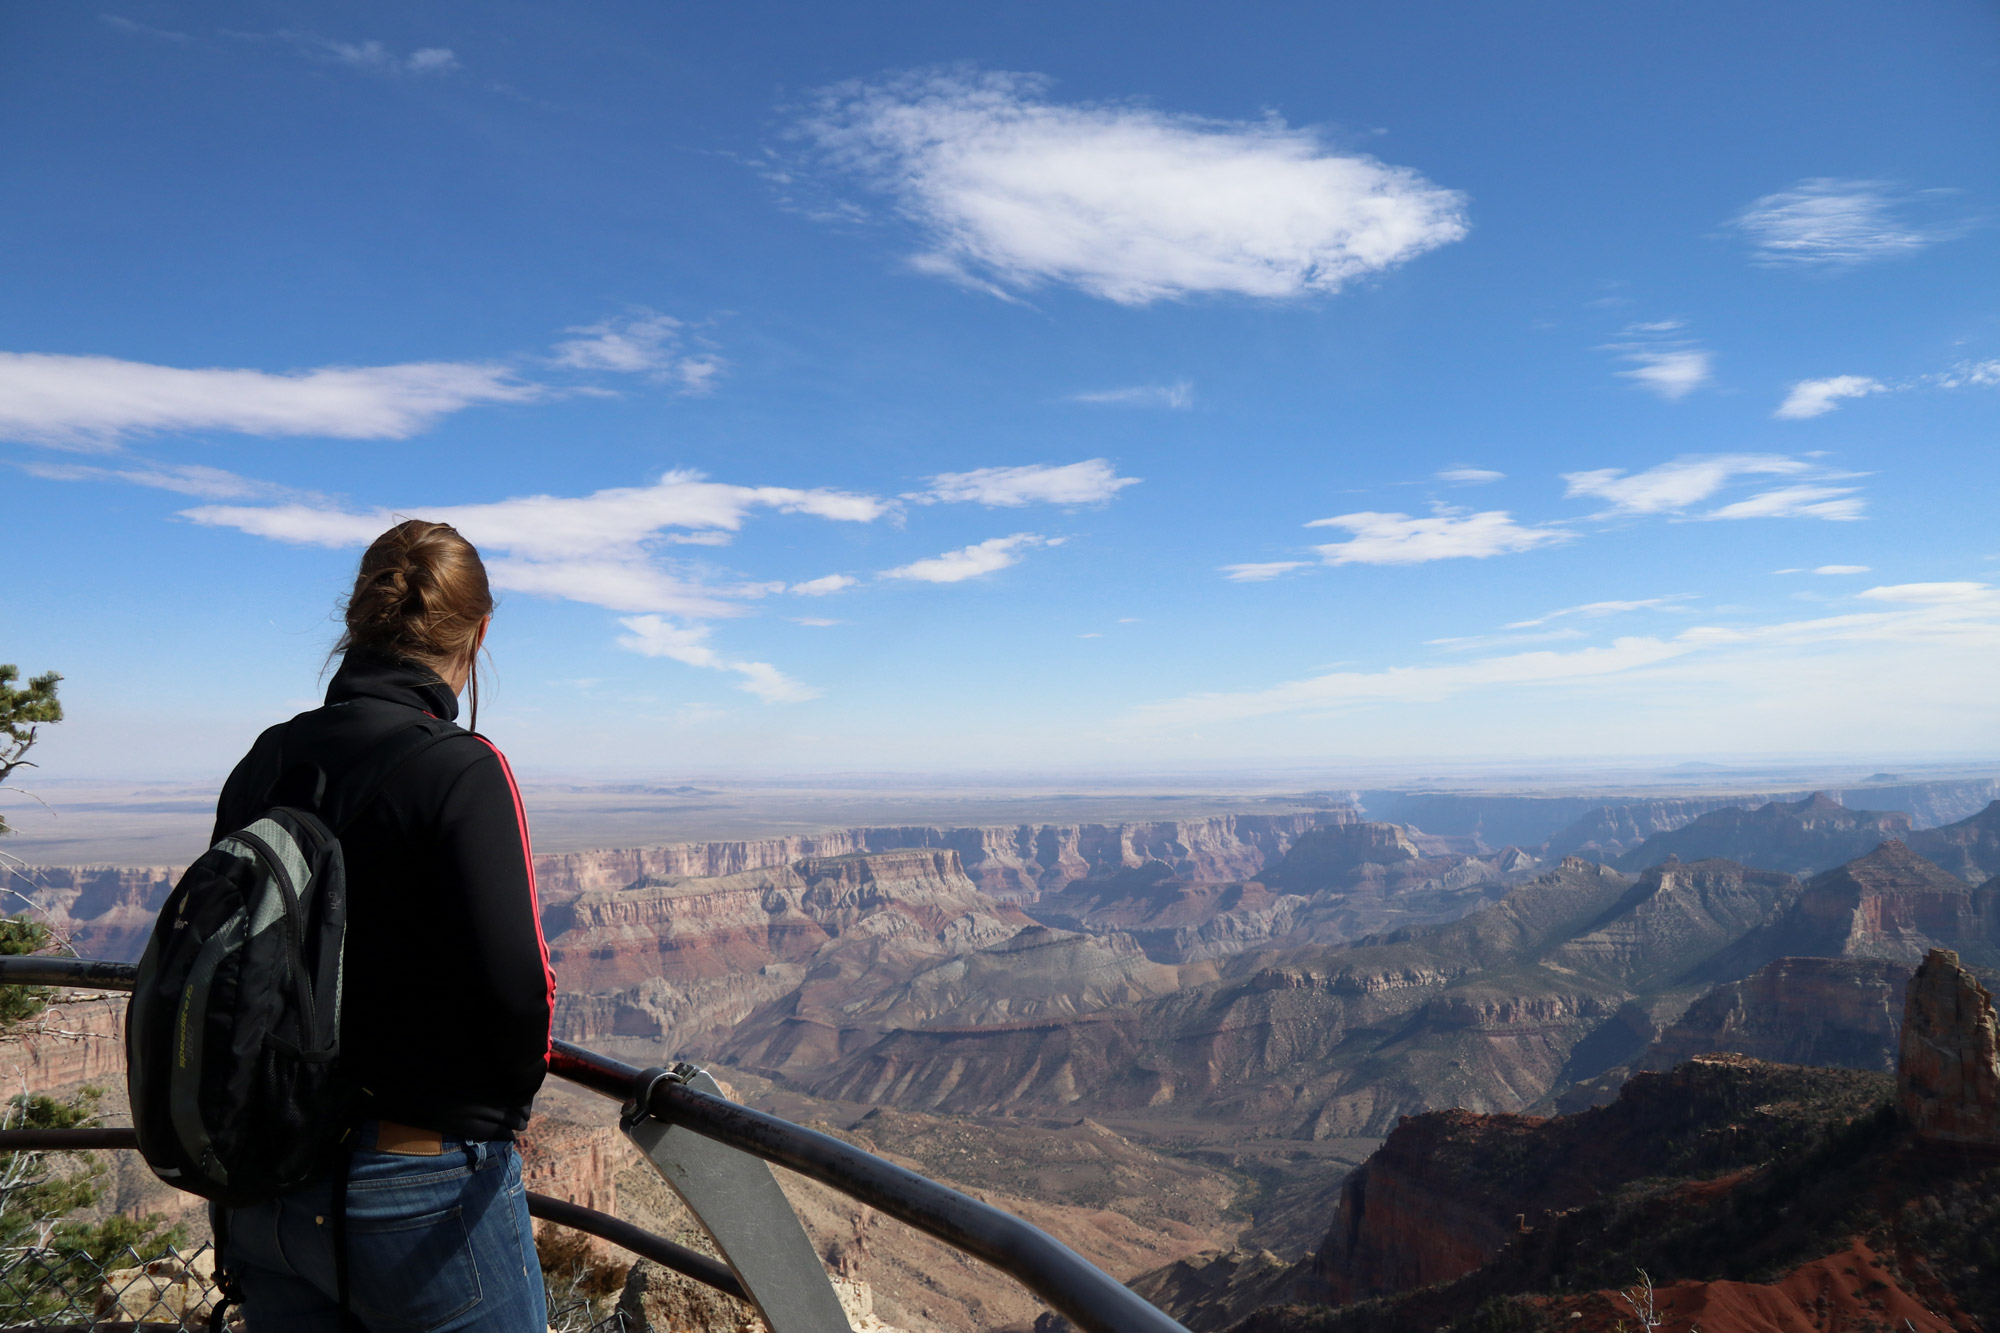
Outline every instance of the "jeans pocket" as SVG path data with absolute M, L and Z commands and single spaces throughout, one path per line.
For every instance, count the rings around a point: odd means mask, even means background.
M 465 1313 L 481 1301 L 480 1275 L 460 1206 L 408 1218 L 350 1219 L 348 1243 L 352 1302 L 357 1313 L 373 1324 L 422 1330 L 435 1328 Z

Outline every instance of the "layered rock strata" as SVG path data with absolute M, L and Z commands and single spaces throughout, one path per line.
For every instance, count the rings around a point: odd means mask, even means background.
M 1898 1101 L 1905 1117 L 1920 1136 L 1933 1142 L 2000 1148 L 2000 1031 L 1990 993 L 1961 965 L 1955 952 L 1934 949 L 1909 980 L 1898 1070 Z
M 1909 816 L 1900 812 L 1850 809 L 1821 792 L 1794 803 L 1773 802 L 1751 810 L 1727 807 L 1702 815 L 1680 829 L 1656 834 L 1614 862 L 1622 870 L 1637 871 L 1669 860 L 1727 859 L 1764 869 L 1809 875 L 1867 854 L 1886 841 L 1907 837 L 1912 829 Z
M 1775 960 L 1741 981 L 1720 984 L 1700 997 L 1650 1045 L 1638 1065 L 1643 1071 L 1667 1071 L 1702 1053 L 1727 1052 L 1775 1063 L 1892 1071 L 1896 1064 L 1904 988 L 1912 971 L 1907 962 L 1879 959 L 1793 957 Z
M 546 903 L 557 903 L 586 892 L 620 889 L 651 879 L 708 878 L 787 866 L 803 859 L 911 849 L 955 852 L 967 876 L 983 891 L 996 898 L 1029 900 L 1076 880 L 1160 861 L 1185 878 L 1212 882 L 1248 878 L 1282 856 L 1300 835 L 1322 824 L 1348 822 L 1358 817 L 1350 810 L 1336 809 L 1285 815 L 1230 815 L 1196 820 L 1114 824 L 856 828 L 788 838 L 606 850 L 538 857 L 537 875 Z

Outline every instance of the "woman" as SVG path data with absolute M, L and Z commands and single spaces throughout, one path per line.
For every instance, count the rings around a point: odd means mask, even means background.
M 353 1316 L 369 1330 L 546 1330 L 544 1296 L 514 1136 L 524 1126 L 547 1066 L 553 985 L 539 923 L 526 821 L 511 773 L 499 750 L 472 731 L 426 747 L 394 771 L 341 838 L 350 903 L 341 1016 L 341 1071 L 359 1097 L 360 1115 L 345 1195 L 348 1299 Z M 478 551 L 448 525 L 409 519 L 385 532 L 362 557 L 325 706 L 266 731 L 227 781 L 217 807 L 216 840 L 258 817 L 283 774 L 316 765 L 333 779 L 371 749 L 424 716 L 453 721 L 468 686 L 477 725 L 477 663 L 494 607 Z M 332 1180 L 222 1216 L 223 1266 L 234 1271 L 252 1333 L 341 1329 Z

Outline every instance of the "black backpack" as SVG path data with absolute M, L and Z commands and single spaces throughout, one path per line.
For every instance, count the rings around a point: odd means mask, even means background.
M 155 1174 L 174 1186 L 234 1207 L 264 1201 L 331 1173 L 356 1115 L 356 1091 L 343 1082 L 338 1061 L 347 895 L 339 836 L 368 806 L 400 764 L 433 745 L 468 732 L 436 719 L 408 718 L 333 781 L 317 765 L 280 763 L 281 776 L 261 817 L 217 843 L 186 870 L 160 912 L 140 966 L 127 1022 L 128 1090 L 140 1151 Z

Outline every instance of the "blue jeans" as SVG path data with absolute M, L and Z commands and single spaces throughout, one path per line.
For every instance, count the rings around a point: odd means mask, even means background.
M 518 1156 L 511 1143 L 445 1140 L 442 1156 L 394 1154 L 374 1150 L 375 1124 L 363 1127 L 348 1184 L 346 1223 L 352 1312 L 371 1333 L 434 1332 L 477 1329 L 484 1333 L 546 1333 L 545 1297 Z M 320 1181 L 265 1204 L 227 1210 L 224 1267 L 234 1268 L 243 1298 L 243 1313 L 251 1333 L 341 1333 L 332 1241 L 331 1181 Z

